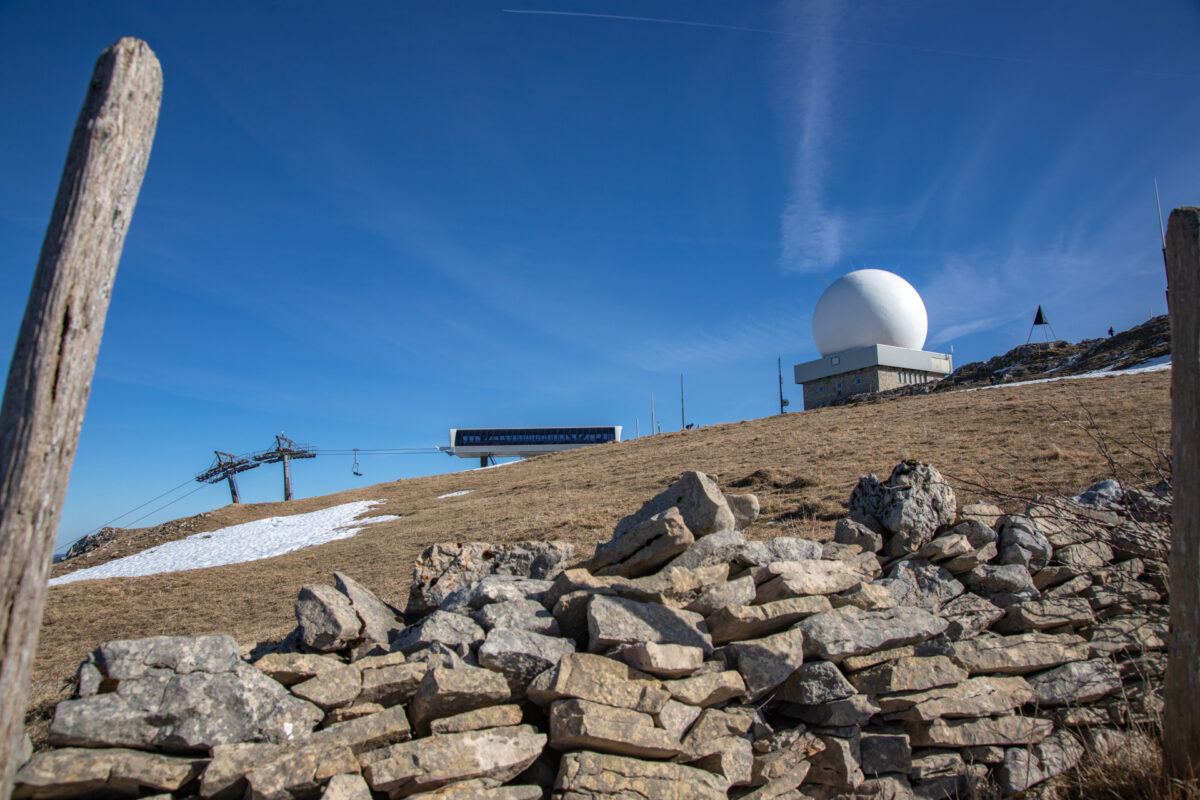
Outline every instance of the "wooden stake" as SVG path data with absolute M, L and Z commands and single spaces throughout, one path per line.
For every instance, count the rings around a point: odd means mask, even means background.
M 1166 775 L 1183 780 L 1200 778 L 1200 644 L 1200 208 L 1178 208 L 1170 215 L 1166 239 L 1172 359 L 1173 530 L 1170 557 L 1170 628 L 1168 665 L 1164 693 L 1163 747 Z
M 161 67 L 152 50 L 141 40 L 125 37 L 100 54 L 75 128 L 8 375 L 0 419 L 0 798 L 10 798 L 20 747 L 31 669 L 43 612 L 53 545 L 85 409 L 118 262 L 151 150 L 162 93 Z

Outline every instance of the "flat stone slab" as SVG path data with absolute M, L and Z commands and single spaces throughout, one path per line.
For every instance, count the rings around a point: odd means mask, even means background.
M 759 604 L 795 597 L 832 594 L 850 589 L 862 582 L 871 580 L 871 576 L 864 573 L 855 563 L 844 561 L 831 561 L 820 559 L 774 562 L 754 570 L 755 581 L 758 586 L 755 601 Z
M 63 748 L 38 752 L 16 772 L 12 797 L 19 800 L 25 798 L 48 799 L 111 794 L 136 796 L 146 792 L 174 792 L 197 777 L 207 764 L 204 760 L 174 757 L 119 748 L 94 749 L 90 748 Z
M 754 639 L 784 630 L 803 619 L 832 609 L 829 599 L 823 596 L 794 598 L 758 605 L 731 606 L 717 611 L 705 619 L 714 644 L 719 645 L 734 641 Z
M 555 666 L 535 678 L 527 690 L 527 698 L 545 708 L 557 699 L 577 698 L 652 714 L 658 713 L 670 698 L 670 694 L 658 680 L 619 661 L 594 654 L 575 653 L 567 655 Z
M 553 800 L 610 800 L 615 797 L 631 800 L 726 800 L 728 785 L 724 779 L 704 770 L 668 762 L 652 762 L 620 756 L 581 751 L 564 754 L 554 786 Z
M 1028 682 L 1019 676 L 988 676 L 971 678 L 957 685 L 939 687 L 925 691 L 879 696 L 881 711 L 890 718 L 918 722 L 930 722 L 939 718 L 977 717 L 1008 714 L 1015 708 L 1025 705 L 1033 699 L 1033 692 Z
M 875 612 L 862 611 L 851 605 L 805 618 L 796 625 L 805 634 L 805 657 L 814 656 L 836 662 L 850 656 L 926 640 L 944 632 L 948 624 L 946 620 L 923 609 L 908 607 Z
M 588 603 L 587 618 L 591 652 L 601 652 L 617 646 L 647 642 L 667 644 L 677 644 L 701 648 L 707 657 L 712 651 L 712 641 L 699 614 L 656 604 L 638 603 L 620 597 L 594 596 Z
M 505 783 L 520 774 L 542 753 L 548 738 L 528 725 L 510 727 L 432 736 L 365 753 L 360 758 L 364 777 L 374 792 L 385 792 L 391 797 L 402 797 L 436 789 L 447 784 L 480 778 L 492 786 Z
M 1086 660 L 1089 654 L 1088 644 L 1080 637 L 1070 634 L 1050 634 L 1033 632 L 1008 636 L 980 636 L 956 642 L 954 648 L 953 659 L 972 675 L 993 673 L 998 674 L 1021 675 L 1039 671 L 1068 662 Z
M 109 642 L 94 650 L 89 659 L 105 680 L 98 685 L 113 690 L 58 703 L 49 731 L 52 745 L 96 747 L 116 746 L 176 752 L 202 752 L 218 744 L 249 741 L 285 742 L 306 737 L 325 715 L 317 706 L 292 696 L 283 686 L 239 658 L 237 644 L 228 636 L 159 637 Z
M 929 658 L 912 657 L 896 659 L 853 674 L 848 680 L 861 692 L 873 695 L 889 694 L 899 692 L 917 692 L 941 686 L 956 684 L 967 679 L 967 672 L 944 656 L 934 656 Z
M 929 724 L 911 724 L 907 726 L 913 746 L 954 748 L 987 745 L 1022 745 L 1040 742 L 1051 733 L 1054 724 L 1049 720 L 1014 716 L 958 720 L 939 719 Z
M 681 748 L 679 740 L 664 729 L 655 727 L 653 717 L 633 710 L 613 707 L 578 699 L 566 699 L 553 702 L 550 711 L 550 746 L 561 751 L 582 749 L 647 759 L 666 759 L 679 755 Z

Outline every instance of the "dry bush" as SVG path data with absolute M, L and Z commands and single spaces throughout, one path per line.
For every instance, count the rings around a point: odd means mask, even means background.
M 1163 756 L 1159 729 L 1147 726 L 1134 729 L 1120 745 L 1102 753 L 1088 753 L 1076 768 L 1057 779 L 1053 786 L 1055 796 L 1064 800 L 1200 800 L 1200 781 L 1194 780 L 1183 782 L 1168 779 L 1163 774 Z

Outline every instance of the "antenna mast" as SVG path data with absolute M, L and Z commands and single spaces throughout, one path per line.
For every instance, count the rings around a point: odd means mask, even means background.
M 1165 233 L 1161 208 L 1161 201 L 1156 176 L 1154 182 L 1156 201 L 1160 231 L 1160 236 L 1164 266 L 1168 271 L 1165 237 Z M 1166 296 L 1169 308 L 1169 275 L 1168 273 Z

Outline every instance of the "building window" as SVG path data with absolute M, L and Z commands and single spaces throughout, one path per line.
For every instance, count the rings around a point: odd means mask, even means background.
M 819 393 L 823 393 L 825 388 L 824 386 L 820 386 L 817 388 L 817 392 Z
M 855 384 L 860 385 L 862 384 L 862 379 L 863 378 L 859 377 L 855 379 Z
M 830 365 L 835 366 L 840 365 L 840 356 L 834 356 L 830 358 Z
M 843 386 L 842 382 L 837 382 L 835 387 L 838 391 L 842 390 Z

